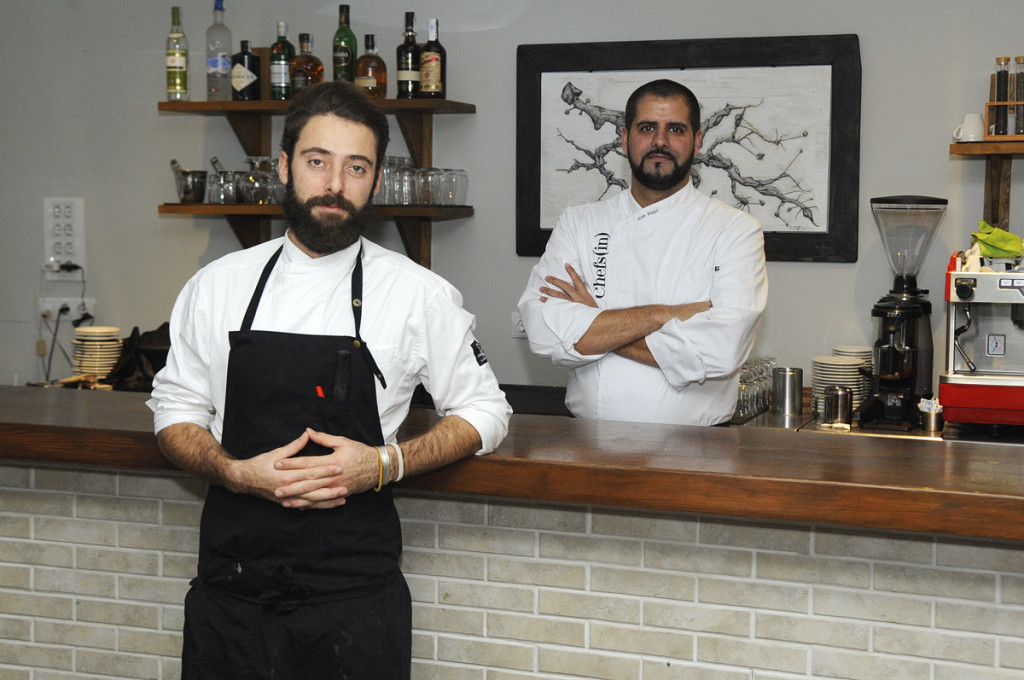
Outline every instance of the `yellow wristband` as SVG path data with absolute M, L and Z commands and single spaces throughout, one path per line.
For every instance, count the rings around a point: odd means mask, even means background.
M 375 447 L 378 453 L 379 465 L 379 474 L 378 485 L 374 489 L 375 492 L 379 492 L 382 488 L 383 484 L 383 454 L 380 447 Z

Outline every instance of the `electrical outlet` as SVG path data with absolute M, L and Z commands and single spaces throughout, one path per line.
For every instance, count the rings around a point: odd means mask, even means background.
M 511 314 L 511 336 L 514 338 L 526 338 L 527 336 L 525 327 L 522 320 L 521 315 L 518 311 L 513 311 Z
M 45 318 L 56 319 L 62 306 L 67 306 L 68 310 L 62 317 L 62 321 L 73 321 L 81 318 L 84 314 L 95 315 L 96 300 L 92 298 L 55 298 L 38 298 L 38 307 L 40 316 Z
M 84 216 L 84 198 L 60 198 L 48 197 L 43 199 L 44 256 L 43 267 L 47 279 L 58 281 L 84 281 L 85 249 Z

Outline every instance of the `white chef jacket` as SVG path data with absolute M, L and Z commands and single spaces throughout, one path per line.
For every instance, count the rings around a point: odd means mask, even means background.
M 166 367 L 157 374 L 149 406 L 154 412 L 155 432 L 177 422 L 192 422 L 208 428 L 219 442 L 222 434 L 230 331 L 238 330 L 261 273 L 273 253 L 283 245 L 283 251 L 269 278 L 251 329 L 318 335 L 355 335 L 350 279 L 360 243 L 325 257 L 309 258 L 285 236 L 226 256 L 201 269 L 189 280 L 176 301 L 170 320 L 171 346 Z M 439 415 L 460 415 L 480 433 L 483 454 L 494 449 L 505 436 L 511 410 L 473 333 L 476 319 L 462 308 L 461 294 L 442 278 L 406 258 L 362 238 L 363 282 L 361 334 L 386 380 L 386 390 L 375 380 L 382 432 L 387 442 L 394 442 L 397 430 L 408 414 L 414 389 L 421 381 L 432 397 Z
M 762 229 L 755 218 L 700 193 L 689 183 L 670 197 L 642 209 L 628 190 L 607 200 L 565 210 L 552 233 L 544 255 L 533 269 L 519 305 L 532 351 L 572 370 L 567 385 L 566 405 L 575 416 L 583 418 L 683 424 L 712 425 L 731 419 L 738 394 L 739 369 L 750 352 L 758 322 L 768 299 Z M 659 367 L 647 366 L 612 353 L 583 356 L 573 348 L 601 311 L 655 304 L 678 304 L 711 300 L 712 308 L 683 321 L 673 319 L 645 339 Z M 571 264 L 583 279 L 599 308 L 554 298 L 541 303 L 539 290 L 548 275 L 569 281 L 564 264 Z

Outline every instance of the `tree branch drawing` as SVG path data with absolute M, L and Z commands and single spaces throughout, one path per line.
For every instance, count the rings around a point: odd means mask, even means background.
M 722 172 L 728 181 L 729 196 L 721 196 L 716 189 L 710 194 L 747 212 L 755 205 L 766 208 L 790 230 L 817 225 L 816 215 L 821 210 L 813 204 L 814 193 L 791 173 L 792 166 L 804 151 L 797 142 L 806 140 L 810 134 L 805 130 L 793 133 L 763 131 L 750 121 L 748 114 L 764 103 L 737 105 L 727 103 L 703 120 L 704 146 L 694 160 L 691 177 L 697 187 L 701 182 L 701 169 Z M 602 198 L 614 187 L 625 189 L 629 186 L 624 178 L 618 177 L 608 163 L 610 153 L 624 156 L 620 143 L 625 113 L 595 104 L 574 84 L 567 81 L 561 92 L 561 99 L 568 106 L 563 113 L 567 116 L 574 112 L 591 120 L 595 130 L 599 131 L 607 125 L 613 126 L 616 135 L 610 141 L 590 149 L 570 138 L 560 129 L 555 133 L 587 160 L 576 158 L 570 167 L 556 169 L 561 172 L 598 172 L 604 179 L 605 187 L 598 199 Z M 772 171 L 764 168 L 782 168 Z

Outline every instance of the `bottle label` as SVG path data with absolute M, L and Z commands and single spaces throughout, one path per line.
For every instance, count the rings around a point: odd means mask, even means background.
M 212 55 L 207 58 L 207 73 L 214 74 L 227 76 L 230 72 L 231 68 L 231 55 L 222 52 L 215 55 Z
M 417 82 L 420 81 L 420 70 L 399 70 L 397 73 L 397 81 L 413 81 Z
M 185 70 L 187 67 L 187 52 L 174 50 L 176 51 L 167 51 L 166 56 L 166 65 L 168 69 L 176 69 Z
M 354 84 L 361 88 L 368 89 L 375 89 L 377 86 L 377 79 L 373 76 L 357 76 L 354 81 Z
M 421 92 L 425 93 L 429 93 L 433 92 L 437 93 L 442 91 L 441 72 L 441 54 L 434 52 L 422 52 L 421 57 L 420 74 Z
M 289 82 L 289 64 L 285 62 L 271 62 L 269 68 L 270 81 L 272 85 L 281 86 L 286 86 Z
M 241 64 L 236 64 L 231 71 L 231 82 L 234 90 L 240 91 L 258 80 L 258 76 Z
M 333 63 L 335 67 L 348 67 L 352 62 L 352 58 L 351 51 L 345 45 L 335 45 L 333 49 Z
M 188 91 L 187 68 L 187 52 L 176 50 L 166 52 L 166 85 L 167 93 L 173 95 L 186 95 Z

